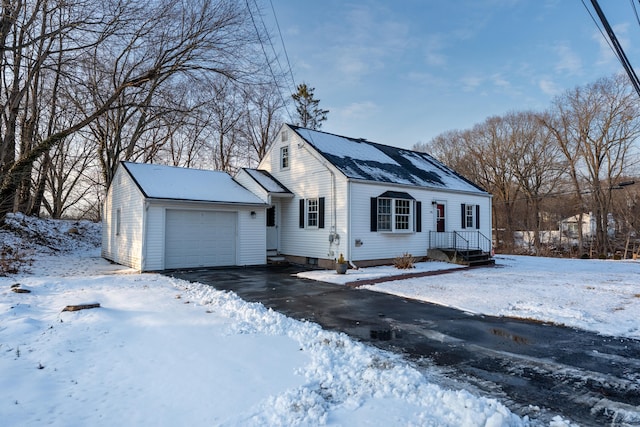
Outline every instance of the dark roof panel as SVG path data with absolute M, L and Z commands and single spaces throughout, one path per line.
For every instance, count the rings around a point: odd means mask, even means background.
M 310 129 L 289 125 L 297 134 L 313 147 L 348 178 L 378 182 L 411 185 L 422 187 L 481 193 L 487 194 L 485 190 L 463 177 L 428 154 L 371 142 L 361 139 L 355 139 Z

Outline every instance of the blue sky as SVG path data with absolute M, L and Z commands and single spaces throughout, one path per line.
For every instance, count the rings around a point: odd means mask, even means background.
M 622 71 L 622 67 L 617 61 L 580 0 L 430 0 L 362 1 L 328 0 L 316 1 L 272 0 L 296 83 L 304 82 L 313 87 L 322 107 L 331 111 L 321 130 L 351 137 L 362 137 L 375 142 L 407 148 L 418 142 L 427 142 L 446 130 L 469 128 L 492 115 L 502 115 L 510 111 L 543 110 L 549 107 L 553 98 L 567 90 Z M 640 55 L 637 42 L 640 36 L 640 27 L 628 0 L 599 0 L 632 65 L 640 68 Z M 275 28 L 270 4 L 266 1 L 264 19 L 268 27 Z M 275 49 L 282 53 L 280 39 L 274 39 Z M 286 66 L 283 54 L 279 60 Z M 584 1 L 591 8 L 591 0 Z

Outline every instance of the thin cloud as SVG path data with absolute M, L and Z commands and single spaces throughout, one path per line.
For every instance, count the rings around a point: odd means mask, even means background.
M 496 73 L 491 76 L 491 80 L 494 85 L 498 87 L 506 89 L 510 89 L 512 86 L 510 82 L 506 79 L 505 79 L 501 73 Z
M 355 102 L 350 104 L 343 109 L 342 108 L 341 114 L 345 117 L 351 119 L 365 119 L 371 116 L 379 110 L 378 105 L 371 101 L 364 101 L 362 102 Z
M 445 87 L 450 85 L 449 80 L 440 76 L 427 72 L 420 72 L 412 71 L 406 74 L 406 80 L 422 85 L 427 86 L 434 86 Z
M 374 70 L 384 68 L 386 63 L 393 60 L 394 56 L 409 48 L 411 43 L 409 35 L 408 24 L 388 17 L 390 12 L 384 8 L 374 8 L 354 5 L 343 16 L 343 20 L 328 24 L 324 29 L 324 33 L 330 35 L 329 43 L 323 55 L 326 61 L 348 80 L 355 81 Z
M 442 35 L 432 35 L 427 38 L 426 42 L 425 51 L 425 61 L 427 65 L 434 66 L 441 66 L 446 65 L 447 61 L 447 56 L 443 52 L 446 47 Z
M 550 96 L 554 96 L 558 94 L 560 90 L 556 83 L 553 81 L 547 78 L 543 78 L 538 81 L 538 86 L 542 92 Z
M 571 48 L 567 42 L 558 42 L 553 48 L 553 50 L 559 58 L 558 62 L 556 63 L 555 70 L 556 72 L 564 74 L 575 75 L 581 74 L 583 66 L 580 56 L 573 50 Z
M 617 64 L 618 60 L 609 43 L 609 39 L 604 36 L 598 31 L 593 33 L 592 38 L 598 43 L 599 49 L 599 55 L 596 64 L 602 66 L 608 66 L 613 64 Z M 629 51 L 631 43 L 628 37 L 629 27 L 628 23 L 624 23 L 622 24 L 614 25 L 613 28 L 615 34 L 623 48 L 627 52 Z
M 480 87 L 484 80 L 482 77 L 476 76 L 467 76 L 460 79 L 461 83 L 462 83 L 462 87 L 465 92 L 469 92 L 474 91 L 479 87 Z

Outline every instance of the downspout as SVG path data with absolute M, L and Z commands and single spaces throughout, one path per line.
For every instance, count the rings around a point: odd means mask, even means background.
M 357 270 L 359 268 L 352 262 L 352 241 L 354 240 L 350 234 L 352 229 L 351 225 L 352 223 L 352 211 L 353 213 L 352 205 L 351 190 L 352 182 L 350 178 L 347 178 L 347 201 L 348 205 L 347 207 L 348 211 L 346 236 L 347 240 L 347 259 L 349 264 L 353 269 Z
M 331 177 L 331 202 L 332 210 L 330 232 L 330 236 L 328 256 L 332 256 L 331 254 L 333 253 L 333 257 L 337 258 L 336 253 L 332 251 L 332 247 L 334 239 L 337 234 L 337 206 L 336 193 L 335 174 L 328 165 L 326 160 L 323 158 L 318 156 L 310 150 L 308 148 L 306 143 L 302 140 L 302 147 L 313 157 L 320 161 L 320 162 L 326 169 L 330 173 Z M 348 255 L 346 259 L 349 259 Z M 298 145 L 300 146 L 300 142 Z M 339 246 L 339 244 L 335 246 Z
M 146 258 L 147 236 L 147 213 L 149 206 L 149 202 L 145 199 L 143 206 L 143 215 L 142 219 L 143 227 L 142 232 L 141 253 L 140 272 L 144 272 L 146 268 Z

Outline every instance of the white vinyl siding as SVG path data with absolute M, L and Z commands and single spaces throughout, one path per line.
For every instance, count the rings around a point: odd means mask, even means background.
M 261 265 L 266 263 L 266 243 L 265 206 L 242 206 L 218 205 L 214 203 L 201 203 L 188 201 L 146 200 L 124 167 L 119 167 L 113 182 L 106 195 L 103 211 L 102 257 L 141 271 L 156 271 L 166 269 L 165 263 L 166 223 L 166 212 L 170 210 L 223 211 L 237 217 L 234 230 L 237 235 L 234 243 L 226 246 L 234 246 L 231 250 L 235 257 L 232 265 Z M 120 214 L 120 233 L 116 234 L 118 210 Z M 256 212 L 253 217 L 250 212 Z
M 480 220 L 481 224 L 480 230 L 486 237 L 491 238 L 490 198 L 462 193 L 438 191 L 416 187 L 400 186 L 395 187 L 388 185 L 374 183 L 350 182 L 350 193 L 351 218 L 348 240 L 351 259 L 357 264 L 357 260 L 368 260 L 391 259 L 408 252 L 416 257 L 427 256 L 429 232 L 436 230 L 437 212 L 435 201 L 446 204 L 445 219 L 448 225 L 447 231 L 460 230 L 460 211 L 459 206 L 463 203 L 467 203 L 481 206 Z M 420 218 L 421 232 L 404 231 L 398 232 L 371 231 L 370 214 L 372 197 L 379 202 L 386 199 L 378 197 L 386 191 L 406 192 L 416 200 L 407 200 L 410 205 L 409 230 L 415 230 L 417 210 L 416 206 L 417 202 L 421 202 Z M 391 204 L 393 214 L 406 215 L 406 202 L 397 208 Z M 394 226 L 399 222 L 406 224 L 406 216 L 397 221 L 393 219 Z
M 113 182 L 118 184 L 111 186 L 105 199 L 103 221 L 102 256 L 114 262 L 140 270 L 142 257 L 142 227 L 144 207 L 144 197 L 128 174 L 122 168 L 118 168 Z
M 295 195 L 290 199 L 282 199 L 280 207 L 279 249 L 282 254 L 310 258 L 335 259 L 341 252 L 352 261 L 390 259 L 409 252 L 418 257 L 427 255 L 429 231 L 435 231 L 437 210 L 434 200 L 447 204 L 446 214 L 447 231 L 459 230 L 460 226 L 460 204 L 466 203 L 480 206 L 480 232 L 491 238 L 491 198 L 487 196 L 418 187 L 349 180 L 294 132 L 289 131 L 288 141 L 284 142 L 278 138 L 257 167 L 268 171 Z M 409 193 L 415 200 L 408 200 L 409 206 L 402 201 L 396 208 L 391 202 L 389 216 L 383 219 L 378 229 L 398 227 L 399 232 L 371 232 L 371 200 L 388 191 Z M 325 228 L 307 228 L 307 200 L 325 197 Z M 286 170 L 280 169 L 280 147 L 289 146 L 290 167 Z M 305 226 L 300 226 L 300 204 L 303 200 Z M 420 210 L 416 207 L 420 201 Z
M 346 178 L 332 166 L 324 164 L 310 152 L 314 148 L 305 146 L 296 133 L 290 132 L 286 144 L 278 140 L 256 168 L 267 170 L 281 183 L 295 195 L 295 197 L 280 200 L 279 249 L 282 254 L 311 258 L 326 259 L 337 258 L 340 252 L 346 253 L 347 239 L 347 218 L 346 214 L 347 192 Z M 307 227 L 307 199 L 318 199 L 318 209 L 320 196 L 325 198 L 324 211 L 324 227 L 320 229 L 319 218 L 317 227 Z M 279 162 L 280 147 L 284 145 L 289 147 L 290 166 L 288 170 L 281 170 Z M 300 228 L 300 200 L 304 200 L 304 213 L 305 227 Z M 328 238 L 333 231 L 340 236 L 339 244 L 331 243 Z

